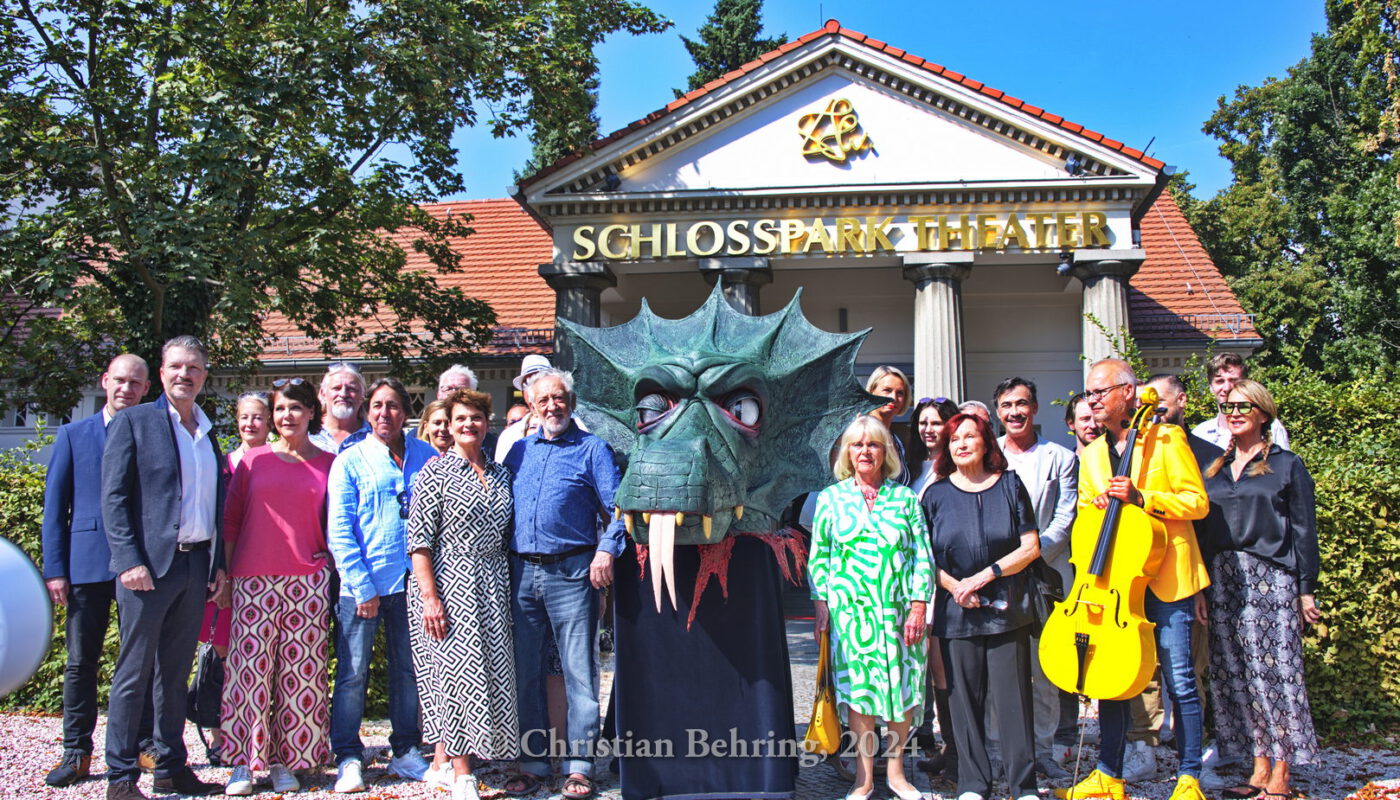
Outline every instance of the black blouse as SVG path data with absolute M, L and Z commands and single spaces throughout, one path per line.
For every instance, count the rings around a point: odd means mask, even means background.
M 933 556 L 936 567 L 957 579 L 969 577 L 1019 548 L 1022 534 L 1038 529 L 1033 507 L 1026 489 L 1015 473 L 1007 470 L 992 486 L 979 492 L 969 492 L 959 488 L 948 478 L 928 487 L 921 502 L 930 530 Z M 985 603 L 980 608 L 968 609 L 959 606 L 940 585 L 935 594 L 932 634 L 943 638 L 965 638 L 1003 633 L 1031 624 L 1033 619 L 1023 571 L 994 580 L 979 591 L 984 600 L 1006 607 L 999 609 Z
M 1210 513 L 1205 524 L 1206 534 L 1201 544 L 1209 566 L 1215 553 L 1225 551 L 1244 551 L 1277 565 L 1298 578 L 1300 594 L 1315 594 L 1319 564 L 1313 480 L 1299 457 L 1290 451 L 1271 444 L 1267 463 L 1273 472 L 1252 477 L 1245 471 L 1237 483 L 1233 477 L 1232 460 L 1227 460 L 1218 473 L 1205 481 L 1210 503 Z M 1262 460 L 1262 451 L 1252 461 Z

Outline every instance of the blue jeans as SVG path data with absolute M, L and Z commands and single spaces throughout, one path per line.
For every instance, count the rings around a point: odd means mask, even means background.
M 1195 602 L 1194 595 L 1172 602 L 1162 602 L 1149 588 L 1145 600 L 1145 617 L 1157 625 L 1154 632 L 1161 671 L 1161 686 L 1171 700 L 1176 747 L 1180 761 L 1178 774 L 1199 777 L 1202 766 L 1202 705 L 1193 667 L 1191 641 Z M 1099 708 L 1101 734 L 1099 770 L 1113 777 L 1122 777 L 1127 732 L 1131 724 L 1130 701 L 1100 701 Z
M 598 591 L 592 587 L 588 570 L 595 553 L 588 551 L 549 565 L 532 565 L 512 556 L 511 560 L 512 612 L 519 712 L 522 741 L 521 769 L 541 778 L 549 775 L 549 727 L 545 682 L 545 632 L 552 629 L 562 665 L 568 706 L 565 743 L 568 750 L 562 764 L 563 774 L 578 773 L 591 777 L 592 761 L 599 729 L 599 671 L 594 648 L 598 616 Z
M 356 616 L 357 603 L 352 597 L 339 596 L 336 612 L 338 622 L 336 640 L 337 669 L 332 701 L 330 744 L 338 763 L 348 758 L 363 759 L 363 745 L 359 734 L 364 711 L 367 682 L 373 644 L 380 622 L 385 624 L 388 661 L 388 704 L 392 730 L 389 741 L 394 756 L 400 756 L 421 743 L 417 686 L 411 656 L 405 592 L 380 596 L 378 614 L 373 620 Z

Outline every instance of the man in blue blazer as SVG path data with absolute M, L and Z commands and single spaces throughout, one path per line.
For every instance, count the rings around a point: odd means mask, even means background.
M 125 354 L 114 357 L 99 380 L 107 399 L 99 414 L 59 427 L 47 470 L 42 536 L 44 576 L 52 604 L 66 607 L 66 643 L 68 656 L 64 674 L 63 699 L 63 760 L 46 776 L 46 784 L 57 787 L 69 786 L 89 775 L 93 733 L 98 713 L 97 674 L 115 591 L 114 575 L 109 568 L 110 555 L 101 518 L 101 467 L 107 427 L 119 411 L 139 404 L 149 388 L 148 364 L 137 355 Z M 143 723 L 142 738 L 149 741 L 152 723 L 148 712 Z
M 110 425 L 102 466 L 103 520 L 111 553 L 110 568 L 116 575 L 121 647 L 111 685 L 106 753 L 109 800 L 145 800 L 137 785 L 141 704 L 155 674 L 155 790 L 188 795 L 212 794 L 222 787 L 201 781 L 189 768 L 183 739 L 186 686 L 207 599 L 222 588 L 225 578 L 220 534 L 226 478 L 225 461 L 212 434 L 212 423 L 195 402 L 207 376 L 207 351 L 195 337 L 179 336 L 163 345 L 160 375 L 164 393 L 155 403 L 136 406 L 119 413 Z

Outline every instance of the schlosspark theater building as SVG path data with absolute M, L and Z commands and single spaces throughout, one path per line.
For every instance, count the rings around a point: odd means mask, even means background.
M 548 230 L 554 257 L 538 271 L 555 293 L 558 315 L 591 325 L 615 325 L 635 316 L 644 297 L 661 316 L 684 316 L 696 308 L 717 281 L 735 306 L 751 313 L 772 313 L 802 290 L 802 306 L 814 324 L 834 331 L 873 329 L 860 354 L 863 367 L 894 363 L 912 374 L 916 396 L 989 399 L 991 389 L 1005 376 L 1034 378 L 1044 397 L 1064 397 L 1081 387 L 1086 363 L 1113 352 L 1105 332 L 1134 334 L 1154 367 L 1171 371 L 1213 339 L 1222 347 L 1248 351 L 1259 343 L 1251 324 L 1165 190 L 1167 165 L 1117 141 L 898 48 L 843 28 L 834 21 L 695 91 L 524 181 L 514 196 Z
M 464 269 L 438 278 L 492 304 L 500 325 L 493 343 L 472 365 L 495 400 L 497 426 L 514 394 L 510 382 L 524 353 L 553 353 L 554 315 L 591 325 L 615 325 L 633 318 L 644 298 L 661 316 L 683 317 L 697 308 L 717 282 L 736 306 L 750 313 L 770 313 L 784 307 L 799 289 L 808 319 L 830 331 L 872 330 L 860 354 L 861 371 L 891 363 L 912 375 L 916 396 L 990 400 L 990 391 L 1004 376 L 1023 375 L 1039 384 L 1045 434 L 1063 434 L 1047 402 L 1081 388 L 1086 362 L 1112 353 L 1106 332 L 1131 334 L 1154 370 L 1175 371 L 1210 344 L 1248 353 L 1260 342 L 1245 313 L 1166 191 L 1167 165 L 1128 146 L 979 82 L 831 21 L 526 179 L 505 199 L 428 205 L 432 215 L 471 215 L 475 234 L 455 242 Z M 328 361 L 281 318 L 264 321 L 269 340 L 255 384 L 290 375 L 319 378 Z M 0 419 L 0 446 L 32 433 L 32 419 Z M 93 414 L 103 402 L 96 386 L 72 416 Z M 235 378 L 214 373 L 213 390 L 231 394 Z M 370 380 L 385 374 L 383 364 L 360 360 Z M 409 269 L 425 268 L 426 260 L 406 246 Z M 430 397 L 435 387 L 415 387 L 415 407 Z M 334 360 L 362 358 L 353 341 Z

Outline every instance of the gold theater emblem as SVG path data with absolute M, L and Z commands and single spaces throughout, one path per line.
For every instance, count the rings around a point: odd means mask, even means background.
M 802 154 L 809 158 L 822 157 L 836 163 L 845 162 L 849 157 L 872 149 L 870 139 L 862 129 L 851 101 L 845 99 L 832 99 L 823 112 L 806 114 L 798 120 L 799 133 L 803 138 Z

